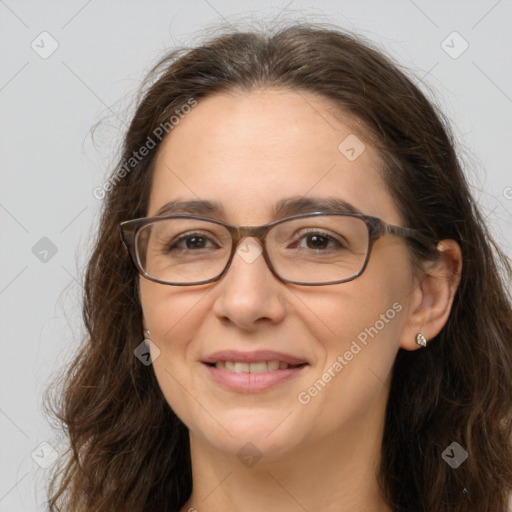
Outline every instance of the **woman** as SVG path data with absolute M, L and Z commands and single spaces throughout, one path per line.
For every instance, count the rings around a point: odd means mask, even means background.
M 447 123 L 396 65 L 369 44 L 329 26 L 301 24 L 270 33 L 225 33 L 194 49 L 172 52 L 154 68 L 125 138 L 122 158 L 102 192 L 105 204 L 96 246 L 88 267 L 84 311 L 88 339 L 66 376 L 63 394 L 54 411 L 69 433 L 72 452 L 54 476 L 49 492 L 51 510 L 77 511 L 367 511 L 506 512 L 512 480 L 511 425 L 512 387 L 512 308 L 506 280 L 510 278 L 509 262 L 490 237 L 461 170 Z

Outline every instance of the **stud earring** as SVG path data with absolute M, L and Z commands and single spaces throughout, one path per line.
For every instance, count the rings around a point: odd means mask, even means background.
M 152 341 L 150 339 L 150 331 L 148 330 L 144 330 L 144 342 L 148 341 Z
M 417 344 L 423 347 L 426 347 L 427 343 L 427 341 L 423 334 L 422 333 L 418 333 L 416 337 L 416 340 Z

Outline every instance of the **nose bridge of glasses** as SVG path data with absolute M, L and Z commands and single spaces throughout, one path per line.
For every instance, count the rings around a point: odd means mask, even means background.
M 234 248 L 238 245 L 241 241 L 248 237 L 256 238 L 262 244 L 264 243 L 264 239 L 269 228 L 266 226 L 238 226 L 240 227 L 230 230 L 233 241 Z

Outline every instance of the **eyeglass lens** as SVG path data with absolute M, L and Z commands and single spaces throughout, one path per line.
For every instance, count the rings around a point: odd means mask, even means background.
M 278 275 L 287 280 L 301 282 L 327 282 L 347 279 L 359 273 L 364 265 L 369 245 L 368 229 L 364 220 L 356 217 L 336 215 L 326 215 L 290 219 L 275 225 L 268 232 L 265 241 L 269 259 Z M 216 223 L 197 219 L 179 218 L 160 219 L 143 226 L 137 233 L 135 241 L 138 260 L 146 274 L 158 280 L 176 283 L 187 283 L 204 281 L 215 278 L 223 271 L 230 257 L 232 246 L 232 238 L 226 227 Z

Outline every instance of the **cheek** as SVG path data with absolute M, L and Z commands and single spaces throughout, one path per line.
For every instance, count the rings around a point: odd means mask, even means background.
M 394 361 L 398 352 L 401 332 L 406 321 L 407 301 L 412 281 L 406 271 L 398 275 L 389 269 L 406 267 L 407 259 L 397 258 L 396 251 L 393 257 L 395 267 L 384 257 L 378 264 L 369 265 L 361 277 L 351 282 L 342 284 L 321 296 L 317 295 L 317 301 L 304 300 L 311 308 L 318 312 L 323 324 L 329 327 L 321 339 L 326 356 L 310 381 L 308 388 L 303 389 L 302 402 L 314 403 L 323 410 L 322 414 L 327 423 L 333 425 L 341 423 L 350 417 L 364 416 L 371 403 L 384 403 Z
M 174 351 L 186 345 L 186 342 L 194 337 L 194 333 L 200 326 L 199 318 L 204 314 L 204 299 L 209 290 L 203 289 L 194 291 L 189 287 L 183 289 L 159 284 L 141 278 L 140 287 L 142 309 L 146 327 L 151 333 L 151 338 L 157 344 L 162 344 L 164 349 L 172 347 Z
M 184 367 L 193 357 L 193 347 L 192 342 L 196 336 L 196 332 L 200 327 L 205 315 L 205 297 L 209 291 L 204 289 L 195 291 L 189 289 L 167 286 L 152 282 L 142 278 L 140 286 L 142 310 L 146 328 L 151 332 L 151 340 L 160 349 L 160 354 L 155 364 L 155 372 L 158 366 L 169 371 L 173 374 L 180 373 Z
M 161 391 L 167 403 L 186 425 L 194 431 L 194 418 L 201 416 L 202 411 L 192 397 L 200 395 L 195 388 L 194 374 L 193 369 L 190 365 L 199 364 L 194 361 L 194 340 L 208 310 L 205 298 L 208 292 L 204 288 L 196 293 L 190 289 L 181 289 L 164 286 L 141 278 L 140 286 L 142 307 L 146 328 L 150 330 L 152 342 L 157 346 L 160 352 L 153 362 L 153 369 Z
M 398 346 L 398 341 L 405 319 L 409 295 L 413 281 L 406 272 L 395 272 L 396 268 L 407 268 L 407 253 L 401 254 L 389 250 L 379 253 L 380 258 L 371 260 L 363 274 L 353 281 L 334 286 L 319 293 L 313 293 L 303 297 L 303 302 L 316 312 L 321 324 L 325 325 L 323 337 L 329 352 L 343 352 L 350 349 L 352 342 L 357 341 L 363 348 L 369 348 L 371 340 L 379 340 L 375 348 L 384 351 L 388 348 L 393 352 L 394 345 Z
M 359 369 L 364 367 L 366 373 L 370 366 L 385 373 L 392 364 L 399 345 L 400 334 L 404 325 L 405 309 L 399 290 L 390 285 L 372 285 L 368 290 L 354 282 L 353 287 L 347 283 L 340 285 L 345 287 L 342 292 L 326 295 L 317 301 L 303 300 L 311 309 L 317 311 L 322 329 L 311 329 L 312 336 L 323 345 L 325 361 L 322 357 L 321 365 L 325 371 L 331 371 L 336 362 L 342 359 L 343 373 L 351 375 L 351 379 L 364 379 L 363 373 Z M 339 365 L 335 365 L 340 370 Z
M 398 350 L 398 342 L 402 324 L 401 314 L 404 310 L 399 302 L 388 297 L 384 300 L 381 298 L 362 301 L 354 300 L 338 308 L 336 313 L 331 306 L 329 318 L 324 317 L 327 323 L 333 327 L 331 335 L 322 339 L 325 355 L 320 364 L 297 395 L 296 399 L 303 407 L 301 417 L 305 420 L 310 415 L 316 416 L 316 428 L 327 434 L 335 431 L 342 426 L 359 421 L 363 425 L 379 416 L 378 411 L 383 412 L 386 403 L 393 364 Z M 324 307 L 325 314 L 329 311 Z

